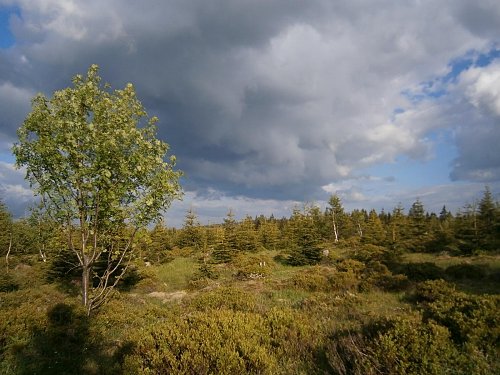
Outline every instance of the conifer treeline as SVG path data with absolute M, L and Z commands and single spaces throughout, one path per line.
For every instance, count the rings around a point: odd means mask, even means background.
M 313 204 L 294 209 L 290 218 L 267 217 L 263 215 L 253 218 L 248 216 L 238 222 L 230 210 L 222 224 L 200 225 L 196 213 L 191 209 L 187 212 L 182 229 L 168 228 L 161 222 L 150 230 L 143 230 L 139 235 L 138 245 L 140 256 L 153 262 L 161 262 L 173 248 L 190 248 L 204 254 L 205 258 L 218 263 L 228 262 L 242 252 L 257 252 L 261 250 L 278 250 L 287 256 L 291 264 L 314 264 L 320 260 L 323 251 L 337 246 L 352 247 L 363 245 L 379 246 L 398 252 L 448 252 L 455 255 L 469 255 L 479 251 L 496 251 L 500 249 L 500 203 L 493 198 L 490 190 L 486 188 L 481 199 L 453 214 L 444 207 L 439 214 L 427 212 L 418 198 L 406 212 L 400 204 L 390 212 L 359 209 L 348 212 L 344 209 L 340 198 L 335 194 L 330 198 L 328 207 L 323 211 Z M 47 249 L 64 247 L 64 241 L 56 226 L 34 214 L 29 218 L 14 221 L 4 204 L 0 202 L 0 246 L 3 257 L 9 247 L 13 254 L 39 254 L 43 258 Z
M 447 252 L 457 255 L 469 255 L 479 251 L 494 251 L 500 249 L 500 204 L 492 198 L 491 191 L 487 187 L 480 201 L 467 205 L 461 210 L 454 214 L 447 210 L 444 206 L 439 214 L 427 212 L 419 198 L 415 201 L 406 213 L 401 205 L 396 206 L 391 212 L 357 209 L 350 212 L 345 212 L 340 198 L 336 194 L 330 198 L 328 207 L 323 211 L 318 206 L 310 205 L 294 209 L 290 218 L 280 218 L 261 216 L 254 218 L 248 216 L 240 221 L 236 221 L 233 212 L 229 211 L 222 224 L 203 226 L 199 224 L 196 213 L 192 209 L 188 210 L 182 230 L 168 229 L 160 224 L 151 231 L 151 239 L 154 244 L 153 248 L 191 247 L 205 252 L 216 262 L 228 262 L 240 252 L 256 252 L 263 249 L 283 251 L 288 254 L 290 263 L 295 264 L 314 264 L 320 260 L 323 250 L 336 246 L 354 246 L 366 244 L 380 246 L 399 252 Z

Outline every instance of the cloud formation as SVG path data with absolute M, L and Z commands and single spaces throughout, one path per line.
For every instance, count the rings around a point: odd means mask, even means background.
M 394 163 L 399 156 L 425 161 L 433 158 L 434 133 L 441 130 L 451 133 L 458 153 L 449 171 L 452 180 L 495 182 L 500 180 L 500 157 L 493 146 L 500 141 L 499 61 L 483 66 L 475 64 L 453 76 L 453 61 L 469 55 L 478 56 L 500 48 L 500 4 L 496 1 L 371 1 L 225 0 L 153 1 L 148 2 L 116 1 L 0 0 L 0 4 L 18 6 L 19 14 L 12 15 L 10 26 L 17 42 L 12 48 L 0 51 L 0 96 L 7 115 L 0 120 L 2 136 L 11 141 L 15 138 L 15 130 L 28 110 L 27 98 L 37 91 L 48 93 L 68 85 L 73 74 L 85 72 L 90 64 L 97 63 L 105 80 L 117 88 L 130 81 L 136 85 L 139 96 L 150 113 L 160 116 L 160 135 L 170 143 L 182 169 L 186 172 L 185 188 L 199 196 L 213 188 L 229 196 L 244 196 L 261 200 L 322 200 L 327 192 L 321 187 L 359 179 L 365 168 L 384 163 Z M 351 199 L 371 199 L 359 190 Z

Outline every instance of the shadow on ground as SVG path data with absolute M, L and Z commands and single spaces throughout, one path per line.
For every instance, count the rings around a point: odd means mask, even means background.
M 90 320 L 81 309 L 75 306 L 60 303 L 51 308 L 47 313 L 48 327 L 37 327 L 32 330 L 32 340 L 17 353 L 17 374 L 49 374 L 54 375 L 63 374 L 67 375 L 74 374 L 119 374 L 123 357 L 132 349 L 132 345 L 126 344 L 111 351 L 106 349 L 103 338 L 90 333 Z

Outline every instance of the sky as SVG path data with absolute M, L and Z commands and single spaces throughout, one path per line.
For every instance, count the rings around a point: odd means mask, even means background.
M 480 198 L 487 185 L 498 200 L 500 187 L 500 2 L 496 0 L 239 0 L 106 0 L 0 0 L 0 197 L 16 216 L 23 216 L 34 197 L 24 179 L 24 170 L 15 170 L 11 148 L 16 139 L 16 131 L 31 109 L 30 99 L 39 91 L 50 97 L 54 91 L 70 86 L 72 76 L 85 73 L 91 64 L 98 64 L 104 81 L 119 89 L 131 81 L 149 114 L 159 116 L 158 137 L 168 142 L 183 173 L 184 200 L 173 204 L 166 214 L 167 225 L 182 225 L 186 211 L 192 207 L 203 224 L 221 221 L 230 208 L 239 217 L 260 215 L 289 216 L 293 208 L 309 202 L 324 207 L 331 194 L 338 194 L 347 210 L 361 208 L 391 211 L 399 203 L 407 209 L 418 198 L 428 211 L 439 212 L 444 205 L 453 212 Z

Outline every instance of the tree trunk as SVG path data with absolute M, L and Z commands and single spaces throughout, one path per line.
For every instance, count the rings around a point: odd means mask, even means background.
M 12 246 L 12 233 L 10 233 L 10 236 L 8 250 L 6 254 L 6 262 L 7 272 L 9 269 L 9 258 Z
M 335 213 L 336 212 L 332 211 L 332 216 L 333 228 L 335 240 L 335 243 L 339 242 L 338 241 L 338 230 L 336 221 L 335 217 Z
M 88 293 L 89 295 L 90 273 L 91 269 L 88 264 L 88 260 L 86 256 L 84 254 L 83 258 L 82 271 L 82 302 L 85 307 L 86 307 L 88 314 L 90 313 L 89 302 L 89 298 Z
M 45 252 L 45 245 L 41 245 L 43 246 L 39 249 L 39 253 L 43 262 L 46 262 L 47 258 Z

